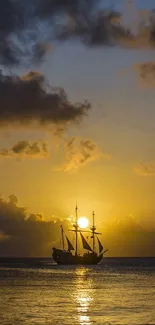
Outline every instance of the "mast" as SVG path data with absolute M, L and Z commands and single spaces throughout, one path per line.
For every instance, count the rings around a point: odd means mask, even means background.
M 68 230 L 71 231 L 75 232 L 75 242 L 76 240 L 75 245 L 75 256 L 77 256 L 78 252 L 78 233 L 82 234 L 80 233 L 85 232 L 89 232 L 81 229 L 79 229 L 78 222 L 78 207 L 76 202 L 75 213 L 75 223 L 73 225 L 74 229 Z
M 76 204 L 75 212 L 76 218 L 75 224 L 74 227 L 75 227 L 76 241 L 75 254 L 77 257 L 78 245 L 78 211 L 77 202 Z
M 64 251 L 64 232 L 62 224 L 61 226 L 61 230 L 62 242 L 62 247 Z
M 95 229 L 96 231 L 95 222 L 95 213 L 94 210 L 92 215 L 93 217 L 93 226 L 91 228 L 92 233 L 93 245 L 93 252 L 95 252 Z

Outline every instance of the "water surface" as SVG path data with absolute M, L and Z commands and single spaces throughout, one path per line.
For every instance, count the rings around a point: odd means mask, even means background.
M 5 325 L 26 324 L 32 325 L 39 324 L 50 324 L 54 325 L 59 324 L 63 325 L 78 324 L 82 325 L 125 324 L 155 324 L 155 259 L 111 259 L 105 258 L 103 265 L 88 267 L 63 267 L 52 265 L 50 259 L 39 259 L 5 260 L 0 259 L 0 323 Z

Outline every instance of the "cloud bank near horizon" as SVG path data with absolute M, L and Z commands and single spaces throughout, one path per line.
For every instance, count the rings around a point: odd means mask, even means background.
M 18 200 L 15 195 L 10 195 L 8 203 L 1 198 L 0 199 L 0 256 L 29 256 L 27 257 L 36 256 L 50 256 L 52 247 L 55 243 L 59 244 L 60 239 L 59 229 L 62 222 L 60 219 L 54 220 L 51 217 L 51 221 L 45 221 L 41 214 L 34 214 L 28 213 L 26 208 L 18 206 Z M 68 223 L 66 219 L 63 222 L 65 228 L 68 227 Z
M 67 218 L 63 218 L 63 220 L 56 218 L 46 222 L 41 214 L 34 214 L 28 213 L 26 209 L 18 206 L 18 200 L 15 195 L 10 195 L 8 203 L 1 198 L 0 201 L 0 256 L 28 257 L 51 256 L 51 250 L 54 244 L 60 248 L 60 225 L 63 224 L 66 233 L 70 227 L 70 224 Z M 104 234 L 103 243 L 109 250 L 109 256 L 155 256 L 154 250 L 155 246 L 155 231 L 152 227 L 148 230 L 141 226 L 135 219 L 129 216 L 118 221 L 118 218 L 110 218 L 104 225 Z

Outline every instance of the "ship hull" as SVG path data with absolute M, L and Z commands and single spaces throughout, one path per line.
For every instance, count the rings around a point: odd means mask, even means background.
M 103 253 L 99 255 L 98 255 L 95 253 L 87 253 L 82 256 L 78 255 L 72 255 L 72 253 L 70 252 L 64 251 L 59 249 L 53 248 L 53 252 L 52 256 L 55 262 L 59 265 L 95 265 L 99 263 L 102 259 L 103 257 Z

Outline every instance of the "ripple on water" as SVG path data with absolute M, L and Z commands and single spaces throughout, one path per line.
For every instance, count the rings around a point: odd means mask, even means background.
M 0 268 L 0 324 L 9 325 L 24 324 L 28 325 L 47 324 L 54 325 L 59 324 L 64 325 L 77 324 L 82 325 L 127 324 L 155 324 L 155 315 L 154 311 L 155 299 L 155 269 L 150 267 L 143 269 L 123 266 L 119 267 L 115 265 L 90 267 L 55 267 L 38 269 L 28 268 Z

